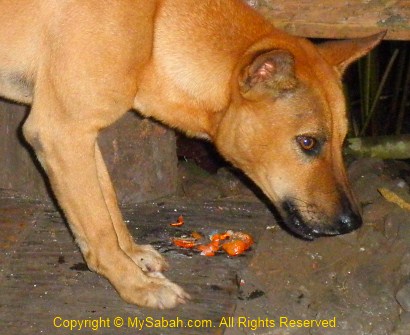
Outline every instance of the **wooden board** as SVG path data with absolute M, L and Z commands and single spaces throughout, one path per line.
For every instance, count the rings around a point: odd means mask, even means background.
M 386 40 L 410 40 L 410 0 L 347 0 L 343 1 L 327 0 L 246 0 L 250 5 L 258 10 L 278 27 L 296 35 L 314 38 L 351 38 L 369 35 L 380 31 L 387 30 Z
M 238 293 L 236 273 L 247 264 L 255 251 L 234 259 L 222 254 L 211 258 L 201 256 L 196 252 L 179 249 L 170 243 L 170 237 L 185 232 L 197 231 L 207 235 L 216 230 L 232 229 L 249 231 L 256 237 L 262 233 L 267 224 L 271 224 L 272 216 L 261 203 L 210 202 L 206 203 L 163 202 L 133 206 L 123 210 L 131 232 L 141 243 L 151 243 L 164 253 L 172 267 L 166 276 L 182 285 L 194 298 L 188 305 L 165 311 L 140 308 L 124 303 L 105 279 L 88 270 L 66 226 L 56 211 L 46 206 L 26 203 L 13 198 L 1 199 L 0 191 L 0 225 L 4 239 L 0 246 L 0 333 L 9 335 L 56 334 L 91 334 L 106 335 L 119 334 L 190 335 L 194 334 L 221 335 L 225 329 L 218 326 L 221 318 L 233 315 Z M 185 322 L 189 320 L 211 320 L 212 326 L 205 324 L 199 328 L 179 327 L 145 328 L 141 331 L 126 324 L 118 329 L 113 324 L 115 317 L 121 317 L 127 322 L 129 318 L 142 320 L 148 318 L 171 320 L 179 318 Z M 102 324 L 98 330 L 70 331 L 66 328 L 53 326 L 55 320 L 59 326 L 62 320 L 94 320 L 100 318 L 111 321 L 110 327 Z M 179 229 L 169 226 L 181 213 L 185 218 L 185 225 Z M 10 225 L 14 221 L 16 228 Z

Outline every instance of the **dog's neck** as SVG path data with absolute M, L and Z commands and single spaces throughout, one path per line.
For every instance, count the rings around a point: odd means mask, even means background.
M 192 9 L 192 1 L 178 0 L 167 0 L 159 7 L 156 17 L 153 50 L 151 61 L 146 70 L 135 100 L 135 107 L 144 114 L 159 119 L 170 126 L 178 128 L 193 136 L 208 138 L 213 137 L 222 114 L 229 106 L 232 95 L 232 78 L 238 65 L 247 49 L 261 38 L 272 33 L 273 27 L 240 1 L 211 1 L 205 0 Z M 242 15 L 245 10 L 250 15 Z M 191 18 L 193 9 L 195 18 Z M 166 115 L 162 110 L 167 110 Z M 152 92 L 156 92 L 154 97 Z

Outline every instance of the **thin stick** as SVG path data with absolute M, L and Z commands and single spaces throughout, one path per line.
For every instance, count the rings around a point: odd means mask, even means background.
M 395 60 L 397 58 L 399 51 L 397 48 L 394 52 L 383 75 L 382 79 L 378 88 L 368 115 L 367 116 L 365 123 L 363 127 L 360 135 L 363 136 L 371 120 L 374 113 L 382 91 L 387 80 L 388 76 L 390 73 Z
M 396 134 L 400 134 L 403 124 L 404 117 L 406 106 L 407 100 L 409 96 L 410 87 L 410 58 L 409 58 L 407 70 L 407 74 L 406 79 L 404 83 L 403 92 L 400 108 L 396 125 Z

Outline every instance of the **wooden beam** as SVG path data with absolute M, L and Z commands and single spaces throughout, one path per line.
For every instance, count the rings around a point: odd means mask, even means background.
M 342 1 L 326 0 L 244 0 L 260 12 L 277 27 L 285 30 L 292 34 L 305 37 L 335 39 L 360 37 L 387 30 L 386 40 L 410 40 L 410 0 L 346 0 Z

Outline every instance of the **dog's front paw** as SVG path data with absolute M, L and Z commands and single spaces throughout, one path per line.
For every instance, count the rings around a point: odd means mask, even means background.
M 137 289 L 133 289 L 133 285 L 128 286 L 127 289 L 119 292 L 122 298 L 126 301 L 130 303 L 145 307 L 164 309 L 176 307 L 177 305 L 186 303 L 190 299 L 190 295 L 187 293 L 180 287 L 161 275 L 162 276 L 150 276 L 146 284 L 142 287 L 138 287 Z
M 165 271 L 169 268 L 168 264 L 160 253 L 154 249 L 151 245 L 138 245 L 134 244 L 131 250 L 126 252 L 131 259 L 145 272 L 160 272 Z

